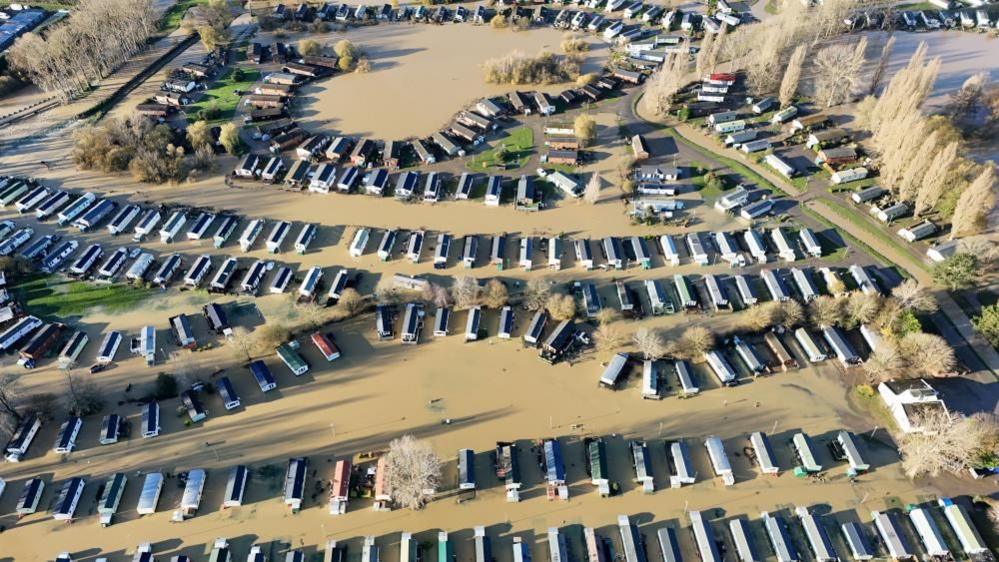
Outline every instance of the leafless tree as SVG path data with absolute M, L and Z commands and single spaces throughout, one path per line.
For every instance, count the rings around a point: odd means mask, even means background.
M 441 460 L 428 442 L 419 440 L 411 435 L 405 435 L 390 442 L 385 465 L 385 485 L 388 493 L 395 503 L 405 508 L 416 510 L 424 506 L 430 493 L 435 492 L 441 480 Z
M 837 326 L 842 323 L 843 315 L 843 308 L 841 300 L 827 295 L 821 295 L 810 302 L 808 307 L 810 320 L 814 327 L 822 327 Z
M 11 374 L 0 375 L 0 428 L 6 427 L 11 430 L 23 418 L 18 408 L 22 397 L 20 386 L 20 380 L 18 376 Z
M 593 335 L 597 348 L 602 351 L 610 351 L 621 347 L 625 341 L 625 337 L 616 325 L 608 323 L 602 323 L 594 330 Z
M 904 367 L 905 363 L 902 358 L 897 349 L 892 343 L 885 341 L 876 349 L 872 353 L 864 363 L 863 368 L 867 375 L 869 381 L 873 384 L 898 378 Z
M 786 107 L 791 104 L 797 92 L 800 77 L 808 48 L 806 44 L 801 44 L 796 47 L 791 56 L 785 68 L 779 91 L 779 96 L 781 107 Z
M 966 418 L 954 419 L 945 411 L 940 410 L 927 413 L 916 419 L 913 425 L 922 431 L 914 433 L 904 433 L 898 436 L 899 449 L 902 456 L 902 467 L 907 476 L 913 479 L 922 476 L 937 476 L 944 472 L 959 473 L 970 467 L 986 443 L 995 443 L 999 432 L 996 422 L 990 415 L 978 414 Z
M 805 318 L 805 311 L 803 306 L 798 302 L 794 300 L 788 300 L 781 303 L 781 317 L 780 324 L 789 328 L 801 325 Z
M 233 334 L 228 342 L 236 358 L 240 360 L 244 359 L 249 363 L 252 359 L 252 352 L 254 348 L 254 343 L 253 334 L 246 328 L 242 326 L 237 326 L 233 328 Z
M 666 354 L 668 347 L 665 340 L 660 332 L 656 330 L 642 327 L 633 334 L 633 341 L 635 345 L 646 360 L 655 360 L 661 358 Z
M 219 142 L 228 153 L 234 155 L 239 154 L 242 148 L 242 142 L 240 139 L 238 129 L 235 124 L 231 122 L 222 124 L 219 136 Z
M 525 287 L 523 298 L 525 306 L 530 310 L 538 310 L 544 308 L 547 301 L 551 293 L 551 287 L 550 282 L 543 278 L 535 278 L 529 280 Z
M 546 304 L 546 308 L 553 319 L 560 321 L 573 319 L 576 314 L 576 303 L 574 298 L 570 295 L 555 293 L 550 296 Z
M 982 229 L 987 215 L 996 203 L 996 185 L 995 164 L 989 161 L 978 176 L 959 197 L 952 219 L 951 239 L 977 233 Z
M 920 375 L 932 377 L 939 376 L 953 371 L 956 361 L 953 349 L 943 338 L 934 334 L 917 332 L 905 335 L 899 343 L 899 351 L 906 362 L 911 377 Z
M 843 315 L 843 324 L 846 329 L 854 329 L 863 324 L 867 324 L 875 320 L 881 307 L 881 299 L 878 295 L 865 293 L 861 291 L 854 291 L 849 294 L 846 300 Z
M 595 319 L 598 324 L 610 324 L 620 319 L 620 315 L 614 308 L 601 308 L 597 313 Z
M 743 318 L 744 324 L 749 330 L 756 331 L 764 330 L 778 323 L 781 315 L 780 307 L 780 303 L 773 301 L 769 301 L 752 306 L 743 313 Z
M 934 208 L 938 203 L 945 192 L 951 185 L 951 181 L 958 158 L 959 141 L 952 141 L 936 153 L 926 172 L 918 189 L 915 200 L 914 214 L 918 217 Z
M 104 398 L 101 391 L 92 378 L 79 377 L 68 372 L 66 376 L 68 393 L 67 398 L 67 408 L 73 415 L 80 416 L 85 416 L 98 413 L 103 409 L 104 403 Z
M 844 44 L 835 44 L 820 49 L 815 56 L 816 77 L 815 90 L 818 102 L 825 107 L 831 107 L 848 101 L 857 79 L 863 61 L 857 61 L 856 54 L 857 47 Z
M 336 308 L 342 311 L 343 315 L 348 318 L 355 316 L 365 309 L 367 302 L 365 298 L 354 288 L 346 288 L 341 293 L 339 300 L 337 301 Z
M 896 286 L 892 291 L 892 297 L 898 301 L 900 307 L 918 312 L 932 312 L 937 310 L 937 303 L 935 299 L 925 286 L 920 285 L 916 280 L 909 279 Z
M 453 305 L 453 300 L 451 294 L 445 287 L 432 283 L 427 286 L 427 291 L 424 296 L 424 300 L 428 301 L 438 308 L 445 308 Z
M 456 308 L 460 310 L 471 308 L 479 302 L 481 290 L 478 280 L 469 276 L 461 276 L 456 278 L 451 288 L 452 297 Z
M 596 204 L 600 198 L 600 193 L 603 181 L 599 173 L 600 172 L 594 172 L 586 185 L 584 195 L 584 200 L 591 204 Z
M 667 116 L 672 108 L 675 96 L 685 84 L 687 64 L 686 56 L 676 54 L 669 57 L 653 74 L 646 82 L 643 98 L 643 105 L 653 117 L 662 118 Z
M 885 71 L 895 43 L 895 39 L 894 35 L 890 35 L 881 50 L 878 61 L 872 76 L 869 94 L 872 95 L 877 91 L 883 79 Z
M 482 303 L 489 308 L 498 309 L 506 305 L 509 297 L 506 285 L 498 279 L 493 278 L 486 283 L 482 296 Z
M 709 72 L 709 66 L 708 62 L 712 52 L 715 39 L 715 33 L 705 33 L 704 37 L 701 42 L 695 61 L 695 71 L 698 78 L 706 76 Z
M 685 330 L 678 341 L 673 353 L 683 359 L 699 359 L 708 351 L 712 349 L 714 345 L 714 336 L 707 328 L 700 326 L 692 326 Z
M 903 171 L 900 182 L 897 187 L 898 197 L 904 201 L 914 201 L 932 162 L 936 153 L 940 150 L 939 143 L 940 135 L 938 131 L 933 131 L 923 139 L 914 153 L 910 155 L 911 160 Z

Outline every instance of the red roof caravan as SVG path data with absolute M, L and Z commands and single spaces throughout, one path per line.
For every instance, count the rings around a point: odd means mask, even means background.
M 718 84 L 730 86 L 735 84 L 736 79 L 736 75 L 729 73 L 713 73 L 709 75 L 707 82 L 714 84 Z
M 311 339 L 313 343 L 321 352 L 328 362 L 332 362 L 340 357 L 340 350 L 333 341 L 332 338 L 320 332 L 316 332 L 311 335 Z
M 349 498 L 349 490 L 351 467 L 350 461 L 342 460 L 338 460 L 335 466 L 331 482 L 331 486 L 329 494 L 330 500 L 329 508 L 330 514 L 342 514 L 346 512 L 347 505 Z

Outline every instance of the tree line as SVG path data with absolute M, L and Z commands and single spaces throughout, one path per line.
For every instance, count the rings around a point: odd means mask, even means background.
M 121 65 L 144 46 L 149 36 L 156 30 L 157 20 L 151 0 L 81 0 L 64 22 L 48 28 L 46 34 L 28 33 L 19 38 L 7 53 L 10 67 L 47 92 L 54 93 L 65 101 L 89 89 L 93 83 L 99 81 Z

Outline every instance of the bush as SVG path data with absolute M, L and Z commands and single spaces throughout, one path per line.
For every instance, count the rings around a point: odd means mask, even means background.
M 245 72 L 241 67 L 237 67 L 231 72 L 231 77 L 234 82 L 240 82 L 245 80 L 246 76 Z
M 304 39 L 299 41 L 298 48 L 300 54 L 304 56 L 315 56 L 321 54 L 321 46 L 317 41 L 310 39 Z
M 495 29 L 502 29 L 508 27 L 509 23 L 505 15 L 500 14 L 496 14 L 490 21 L 490 26 Z
M 153 397 L 157 400 L 164 400 L 173 398 L 178 395 L 178 384 L 176 378 L 172 375 L 165 373 L 159 373 L 155 380 L 155 385 Z
M 580 64 L 577 58 L 556 55 L 552 53 L 542 52 L 534 56 L 529 56 L 517 50 L 502 57 L 487 60 L 484 64 L 486 82 L 494 84 L 555 84 L 574 80 L 579 76 Z
M 563 53 L 571 55 L 586 52 L 589 48 L 589 44 L 584 37 L 571 34 L 564 35 L 560 46 Z

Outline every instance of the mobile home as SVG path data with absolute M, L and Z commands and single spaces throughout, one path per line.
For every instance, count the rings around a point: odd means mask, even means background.
M 701 562 L 722 562 L 722 557 L 718 549 L 717 542 L 713 531 L 708 521 L 706 521 L 700 511 L 689 511 L 688 515 L 691 525 L 691 529 L 694 536 L 695 543 Z
M 712 468 L 716 476 L 721 478 L 723 482 L 727 487 L 735 484 L 735 479 L 733 471 L 723 444 L 720 438 L 716 436 L 709 436 L 705 442 L 705 447 L 707 451 L 711 462 Z
M 99 498 L 97 509 L 99 517 L 100 524 L 105 527 L 110 525 L 120 505 L 121 500 L 125 490 L 127 479 L 125 473 L 117 472 L 108 477 L 104 484 L 102 493 Z
M 776 515 L 771 515 L 767 512 L 762 512 L 761 517 L 763 521 L 765 531 L 778 562 L 799 562 L 800 558 L 793 544 L 790 539 L 786 526 L 782 518 Z
M 800 327 L 793 332 L 795 339 L 803 349 L 808 360 L 812 363 L 816 363 L 824 361 L 827 357 L 825 353 L 820 349 L 808 331 L 804 327 Z
M 247 467 L 243 465 L 236 465 L 229 471 L 222 508 L 237 507 L 242 505 L 244 497 L 247 480 L 249 476 L 249 471 Z
M 300 510 L 305 494 L 305 489 L 307 474 L 307 458 L 303 457 L 298 457 L 289 459 L 285 478 L 284 491 L 284 503 L 290 508 L 292 513 L 296 513 Z
M 136 508 L 136 512 L 140 515 L 147 515 L 155 513 L 162 490 L 164 479 L 163 474 L 158 472 L 147 473 L 144 479 L 139 499 Z

